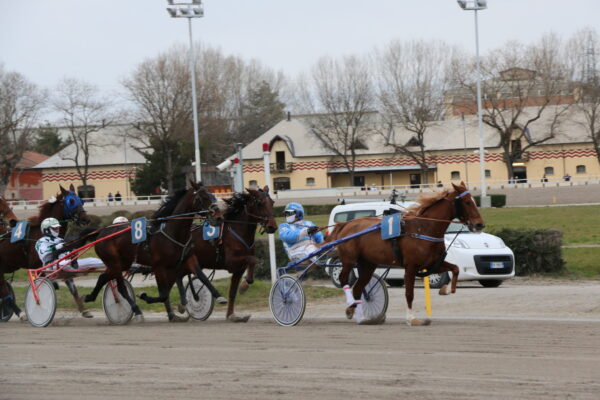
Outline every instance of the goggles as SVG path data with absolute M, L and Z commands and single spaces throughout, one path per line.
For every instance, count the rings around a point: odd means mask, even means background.
M 285 210 L 284 212 L 284 216 L 288 216 L 295 215 L 296 213 L 296 211 L 292 210 Z

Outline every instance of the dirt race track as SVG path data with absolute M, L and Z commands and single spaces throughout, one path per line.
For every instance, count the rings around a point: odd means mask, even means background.
M 409 327 L 404 322 L 403 289 L 392 289 L 387 323 L 377 326 L 358 326 L 344 319 L 341 301 L 309 305 L 300 326 L 286 328 L 275 325 L 268 311 L 255 312 L 247 324 L 226 323 L 220 310 L 205 322 L 169 324 L 162 315 L 150 315 L 144 324 L 109 327 L 101 313 L 90 321 L 68 314 L 58 315 L 53 326 L 41 330 L 15 321 L 0 325 L 0 399 L 99 399 L 116 398 L 139 399 L 403 399 L 600 399 L 600 284 L 528 281 L 514 281 L 495 289 L 484 289 L 472 284 L 460 288 L 456 295 L 447 297 L 433 296 L 433 324 L 425 327 Z M 418 290 L 416 296 L 418 309 L 423 307 L 423 292 Z

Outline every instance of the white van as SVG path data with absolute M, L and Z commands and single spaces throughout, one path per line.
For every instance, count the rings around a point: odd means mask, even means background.
M 459 281 L 476 280 L 484 287 L 498 287 L 505 280 L 515 276 L 514 261 L 514 254 L 499 237 L 485 233 L 472 233 L 460 223 L 450 223 L 445 235 L 445 243 L 448 250 L 446 261 L 458 266 L 460 270 Z M 381 216 L 385 210 L 392 208 L 402 212 L 416 202 L 399 202 L 395 204 L 383 201 L 339 205 L 333 208 L 329 220 L 327 234 L 333 229 L 333 225 L 338 222 L 346 222 L 358 218 L 372 216 Z M 391 285 L 403 286 L 404 278 L 404 272 L 402 268 L 392 267 L 385 280 Z M 439 288 L 450 281 L 450 273 L 430 274 L 430 285 L 434 288 Z M 341 267 L 326 269 L 335 285 L 340 288 L 339 277 Z M 383 274 L 387 267 L 381 267 L 375 272 L 379 275 Z M 327 263 L 333 263 L 332 259 Z

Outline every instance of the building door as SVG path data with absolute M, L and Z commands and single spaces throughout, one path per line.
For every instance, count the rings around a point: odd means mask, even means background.
M 514 176 L 516 177 L 516 182 L 527 182 L 527 174 L 526 167 L 518 166 L 520 167 L 513 167 Z
M 420 186 L 421 182 L 421 175 L 419 174 L 410 174 L 410 187 L 413 188 L 417 188 Z
M 365 177 L 363 176 L 357 176 L 355 175 L 354 177 L 353 186 L 364 187 L 365 185 Z
M 277 151 L 276 154 L 276 169 L 281 171 L 286 169 L 285 152 L 283 151 Z

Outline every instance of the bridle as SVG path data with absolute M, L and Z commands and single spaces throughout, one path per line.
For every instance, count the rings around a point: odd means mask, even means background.
M 212 219 L 215 215 L 219 208 L 217 202 L 217 198 L 204 187 L 202 186 L 198 189 L 194 189 L 193 196 L 194 194 L 194 206 L 199 204 L 198 208 L 202 208 L 202 210 L 198 211 L 197 214 L 202 214 L 208 212 L 208 216 L 207 219 Z M 208 196 L 211 202 L 211 204 L 205 207 L 204 204 L 205 197 L 201 194 L 204 194 Z M 213 220 L 208 222 L 212 225 L 214 225 L 215 221 Z
M 76 223 L 79 221 L 81 212 L 83 211 L 83 203 L 80 197 L 76 195 L 73 191 L 68 191 L 66 195 L 62 198 L 63 204 L 63 208 L 65 219 L 73 219 Z
M 464 207 L 462 203 L 462 198 L 468 194 L 470 194 L 470 191 L 466 191 L 461 193 L 457 193 L 454 201 L 455 213 L 455 218 L 457 218 L 463 222 L 463 223 L 467 224 L 467 219 L 465 215 L 464 214 Z
M 254 197 L 252 197 L 250 202 L 244 205 L 244 210 L 247 215 L 257 220 L 257 223 L 261 225 L 262 229 L 266 231 L 269 220 L 275 218 L 275 216 L 273 212 L 267 215 L 258 215 L 253 213 L 248 210 L 248 206 L 253 206 L 260 205 L 260 200 Z M 272 201 L 269 195 L 265 192 L 259 189 L 259 192 L 264 193 L 267 199 Z

